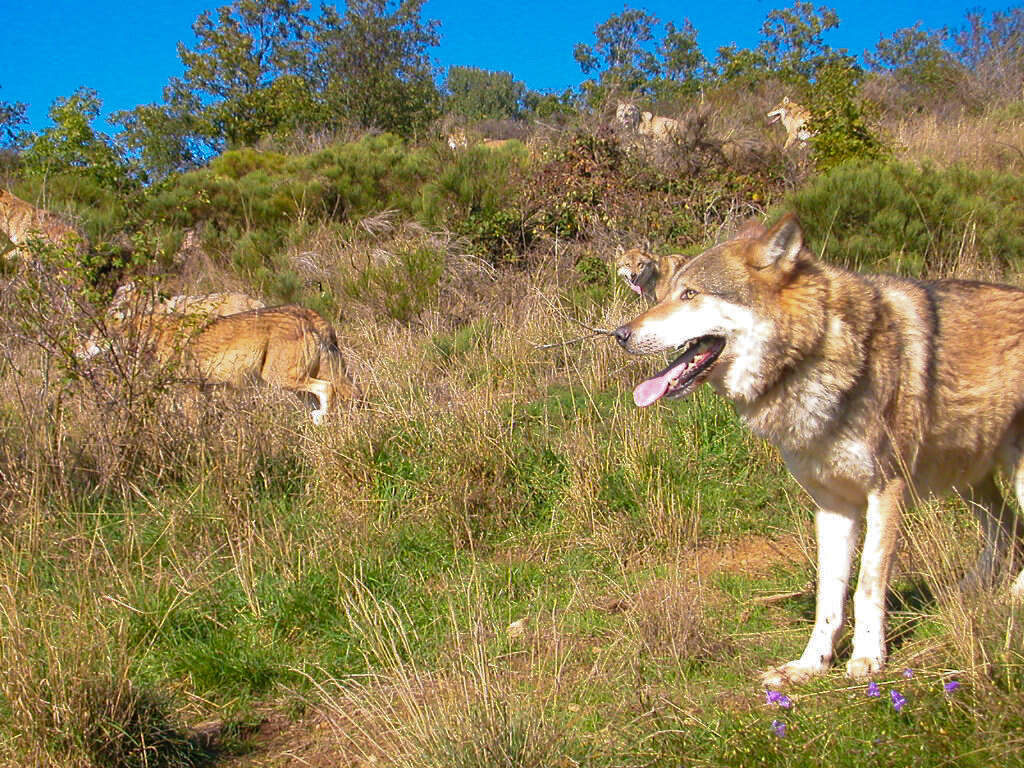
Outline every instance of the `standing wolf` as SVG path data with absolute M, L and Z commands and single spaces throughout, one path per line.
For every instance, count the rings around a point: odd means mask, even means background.
M 780 120 L 787 133 L 787 138 L 783 148 L 785 150 L 795 143 L 805 144 L 815 134 L 808 126 L 811 119 L 810 111 L 798 103 L 791 100 L 787 96 L 771 110 L 766 115 L 769 125 Z
M 865 530 L 854 607 L 855 626 L 847 675 L 861 679 L 882 670 L 885 662 L 884 609 L 887 585 L 899 535 L 901 510 L 911 498 L 955 490 L 968 499 L 979 516 L 986 544 L 966 582 L 973 587 L 991 579 L 999 562 L 1019 540 L 1022 527 L 992 477 L 999 465 L 1009 472 L 1018 501 L 1024 505 L 1024 290 L 993 284 L 945 280 L 927 282 L 850 272 L 821 262 L 806 248 L 799 222 L 790 214 L 769 230 L 751 223 L 734 239 L 712 248 L 675 270 L 667 292 L 656 305 L 614 332 L 622 347 L 635 355 L 682 350 L 666 369 L 636 387 L 633 400 L 641 407 L 665 398 L 684 398 L 706 380 L 734 403 L 740 417 L 754 432 L 776 445 L 791 472 L 817 504 L 818 579 L 816 617 L 810 640 L 800 658 L 763 674 L 766 685 L 802 681 L 827 670 L 844 620 L 844 606 L 859 527 Z M 1011 586 L 1015 595 L 1024 595 L 1024 571 Z

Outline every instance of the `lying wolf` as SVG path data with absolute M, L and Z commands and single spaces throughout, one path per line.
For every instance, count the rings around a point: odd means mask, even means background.
M 734 239 L 712 248 L 677 269 L 659 303 L 613 332 L 624 349 L 638 355 L 680 350 L 669 366 L 634 389 L 637 406 L 689 396 L 704 380 L 733 402 L 741 419 L 756 433 L 776 445 L 791 472 L 816 503 L 818 570 L 816 618 L 810 639 L 800 658 L 765 673 L 764 682 L 771 685 L 802 681 L 828 669 L 844 619 L 844 605 L 859 528 L 865 529 L 859 576 L 853 603 L 855 623 L 848 676 L 862 679 L 882 670 L 886 659 L 884 619 L 886 590 L 899 536 L 901 511 L 911 499 L 954 490 L 970 500 L 980 519 L 986 545 L 966 582 L 972 586 L 992 579 L 999 561 L 1020 541 L 1022 523 L 1006 503 L 993 477 L 1000 465 L 1010 473 L 1018 502 L 1024 505 L 1024 290 L 1001 285 L 951 280 L 925 281 L 855 273 L 818 261 L 805 244 L 799 221 L 790 214 L 769 230 L 750 224 Z M 1024 595 L 1023 571 L 1012 584 L 1013 595 Z
M 160 364 L 173 365 L 183 378 L 197 381 L 201 386 L 216 385 L 241 386 L 252 380 L 295 392 L 308 392 L 316 397 L 319 407 L 310 413 L 314 424 L 320 424 L 327 413 L 334 409 L 339 399 L 355 397 L 358 393 L 347 374 L 333 327 L 316 312 L 296 305 L 284 305 L 222 316 L 206 322 L 194 315 L 159 313 L 132 316 L 120 330 Z

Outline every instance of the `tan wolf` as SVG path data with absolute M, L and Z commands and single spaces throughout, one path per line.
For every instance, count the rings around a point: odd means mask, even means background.
M 0 258 L 10 254 L 19 258 L 24 256 L 24 248 L 31 239 L 36 238 L 42 241 L 56 245 L 69 245 L 82 246 L 86 242 L 83 234 L 56 214 L 33 205 L 4 189 L 0 189 Z
M 162 364 L 175 364 L 184 378 L 194 379 L 201 385 L 241 386 L 251 379 L 294 392 L 308 392 L 317 398 L 319 407 L 310 413 L 313 423 L 319 424 L 340 400 L 355 397 L 359 394 L 346 372 L 335 332 L 330 324 L 314 311 L 295 305 L 282 305 L 223 316 L 206 323 L 194 316 L 178 314 L 133 315 L 122 330 Z
M 649 252 L 648 247 L 637 247 L 626 249 L 619 247 L 616 252 L 615 266 L 616 272 L 634 292 L 651 301 L 655 301 L 663 297 L 676 266 L 686 258 L 677 254 L 660 256 Z
M 680 122 L 674 119 L 655 115 L 648 111 L 642 111 L 634 104 L 626 102 L 619 102 L 616 108 L 615 125 L 619 128 L 653 140 L 657 143 L 666 143 L 677 138 L 680 133 Z
M 816 134 L 807 127 L 811 117 L 810 111 L 796 102 L 791 100 L 787 96 L 771 110 L 767 114 L 769 125 L 780 120 L 787 133 L 787 138 L 783 148 L 788 149 L 793 143 L 798 141 L 803 144 Z
M 680 350 L 669 367 L 635 387 L 634 399 L 638 407 L 689 395 L 705 380 L 732 402 L 745 425 L 777 446 L 788 468 L 815 502 L 818 559 L 816 620 L 801 657 L 763 674 L 770 686 L 805 680 L 828 669 L 844 619 L 844 606 L 859 529 L 863 528 L 863 548 L 853 605 L 855 624 L 847 675 L 861 679 L 881 671 L 886 659 L 884 616 L 887 585 L 900 534 L 900 513 L 912 499 L 954 491 L 964 495 L 979 517 L 986 544 L 964 583 L 973 588 L 994 578 L 998 564 L 1020 543 L 1022 524 L 1002 495 L 993 475 L 1001 467 L 1009 473 L 1018 503 L 1024 504 L 1024 290 L 1002 285 L 952 280 L 923 281 L 851 272 L 819 261 L 809 250 L 796 217 L 788 214 L 769 230 L 751 223 L 735 238 L 706 251 L 675 270 L 667 293 L 657 304 L 613 333 L 630 353 L 647 354 Z M 1012 595 L 1024 595 L 1023 571 L 1012 584 Z

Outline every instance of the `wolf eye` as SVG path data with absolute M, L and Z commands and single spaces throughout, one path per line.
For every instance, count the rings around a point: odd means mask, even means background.
M 693 298 L 697 295 L 697 291 L 691 288 L 687 288 L 682 291 L 681 298 L 683 300 L 688 300 Z

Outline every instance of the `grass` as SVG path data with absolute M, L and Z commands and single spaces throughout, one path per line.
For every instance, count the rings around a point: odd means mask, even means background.
M 281 764 L 311 741 L 317 749 L 301 758 L 314 765 L 479 766 L 988 765 L 1021 765 L 1022 616 L 1000 588 L 966 601 L 954 584 L 977 548 L 977 531 L 963 503 L 927 504 L 910 516 L 893 597 L 891 663 L 877 699 L 837 671 L 795 691 L 789 709 L 770 706 L 757 682 L 760 671 L 799 654 L 813 619 L 811 506 L 771 448 L 749 435 L 728 405 L 706 388 L 682 403 L 635 409 L 628 392 L 661 361 L 628 358 L 603 336 L 577 343 L 579 324 L 611 329 L 638 307 L 596 262 L 592 244 L 536 250 L 518 268 L 499 270 L 464 253 L 464 242 L 380 213 L 359 223 L 314 228 L 280 260 L 296 271 L 277 287 L 334 314 L 344 354 L 366 400 L 315 428 L 294 396 L 269 390 L 196 394 L 130 367 L 129 359 L 77 369 L 67 357 L 75 312 L 60 310 L 70 287 L 5 295 L 0 409 L 0 764 L 92 767 Z M 390 285 L 419 264 L 429 271 L 398 304 Z M 277 717 L 287 722 L 284 739 L 261 741 L 259 724 Z M 888 697 L 895 687 L 908 701 L 899 713 Z M 962 686 L 951 696 L 942 687 L 953 678 Z

